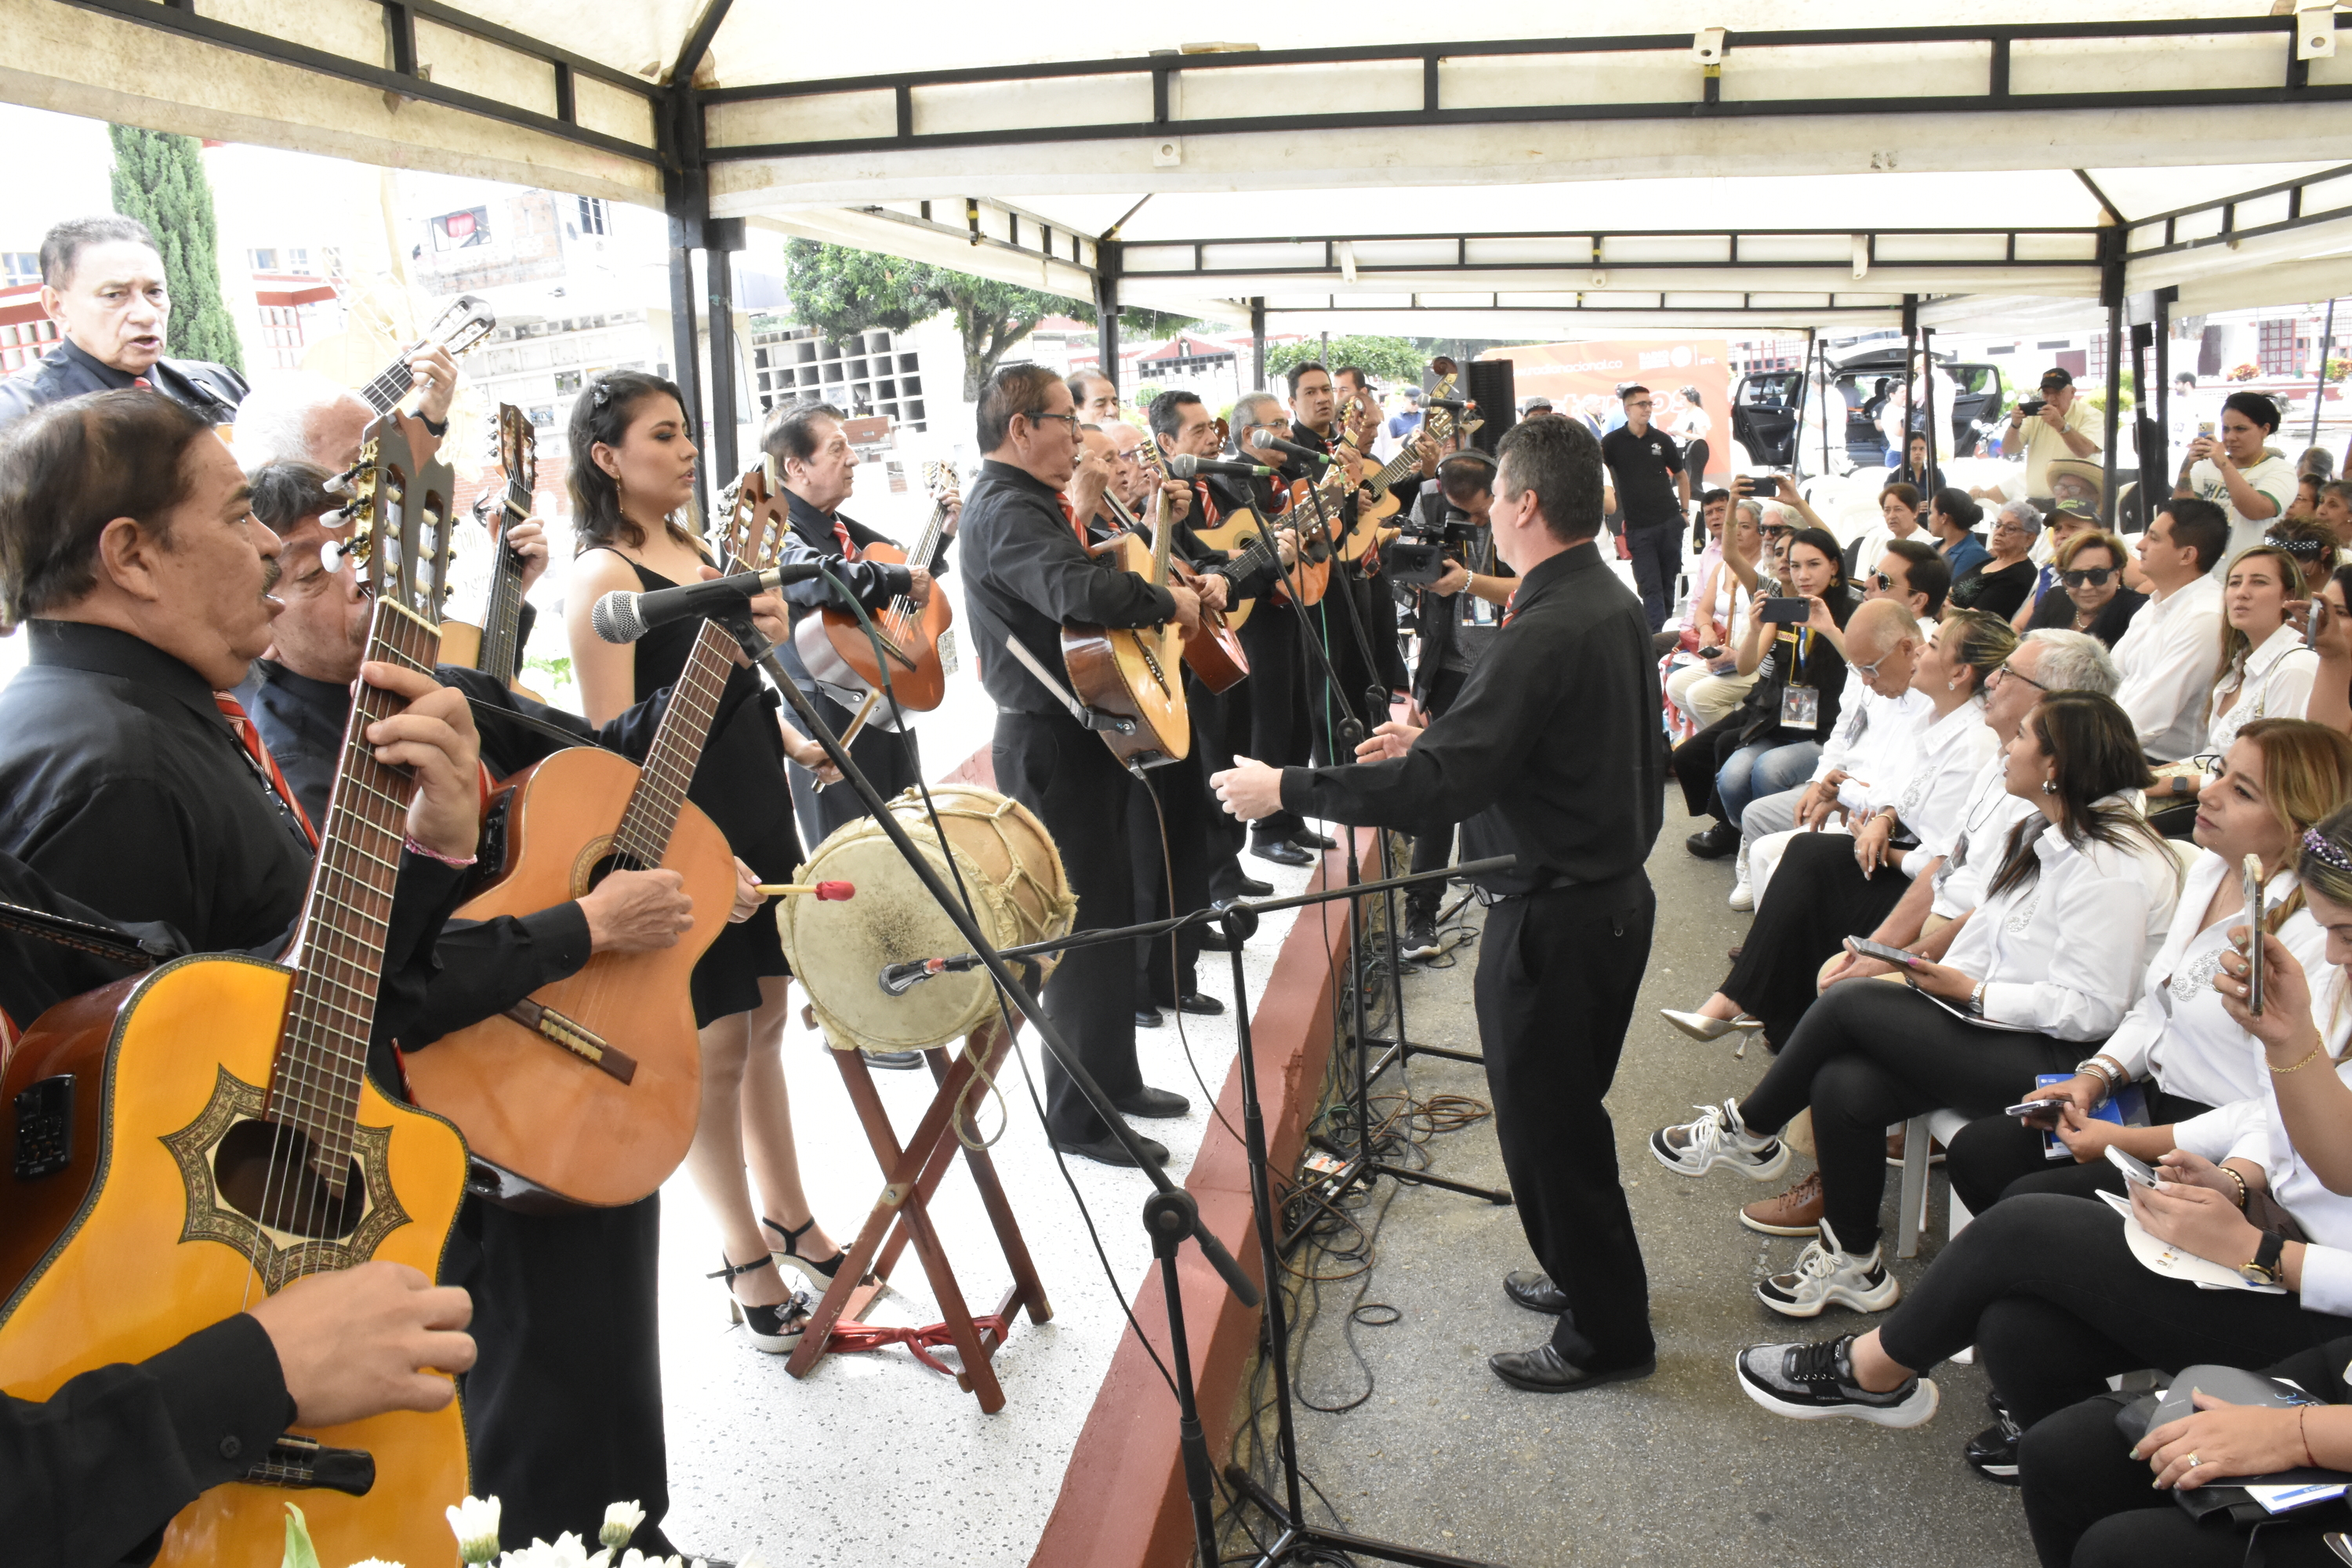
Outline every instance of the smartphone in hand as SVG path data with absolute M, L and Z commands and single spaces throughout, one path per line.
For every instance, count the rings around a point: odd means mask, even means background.
M 2045 1129 L 2054 1129 L 2062 1123 L 2062 1107 L 2067 1102 L 2058 1100 L 2042 1100 L 2021 1102 L 2004 1109 L 2002 1116 L 2018 1118 L 2029 1125 Z
M 2158 1184 L 2158 1174 L 2153 1167 L 2114 1144 L 2110 1144 L 2105 1151 L 2106 1159 L 2119 1170 L 2127 1183 L 2151 1188 Z
M 1849 937 L 1843 942 L 1846 948 L 1855 955 L 1872 958 L 1904 968 L 1914 967 L 1921 962 L 1918 956 L 1906 950 L 1864 938 Z
M 1771 596 L 1765 599 L 1759 618 L 1768 623 L 1801 626 L 1810 621 L 1811 606 L 1807 598 L 1793 596 Z
M 2258 856 L 2247 854 L 2242 864 L 2244 912 L 2250 930 L 2245 953 L 2249 965 L 2247 1003 L 2250 1013 L 2259 1016 L 2263 1011 L 2263 889 L 2261 865 Z

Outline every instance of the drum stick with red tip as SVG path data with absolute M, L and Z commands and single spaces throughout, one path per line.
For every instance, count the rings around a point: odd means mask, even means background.
M 856 890 L 853 883 L 842 880 L 827 880 L 813 883 L 759 884 L 756 890 L 762 896 L 796 896 L 812 895 L 821 901 L 842 901 L 854 898 Z
M 869 689 L 849 725 L 839 737 L 839 743 L 845 751 L 866 725 L 882 695 L 879 688 Z M 820 793 L 828 786 L 827 781 L 819 780 L 814 787 Z

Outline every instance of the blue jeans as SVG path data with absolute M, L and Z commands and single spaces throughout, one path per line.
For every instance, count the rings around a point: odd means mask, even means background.
M 1797 787 L 1809 778 L 1822 749 L 1818 742 L 1779 742 L 1767 737 L 1738 749 L 1726 759 L 1716 775 L 1716 787 L 1725 820 L 1738 823 L 1751 801 Z

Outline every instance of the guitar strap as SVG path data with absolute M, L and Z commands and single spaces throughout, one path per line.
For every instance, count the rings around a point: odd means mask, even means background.
M 175 956 L 167 947 L 149 948 L 119 930 L 8 903 L 0 903 L 0 930 L 11 931 L 137 968 L 147 968 L 161 959 Z

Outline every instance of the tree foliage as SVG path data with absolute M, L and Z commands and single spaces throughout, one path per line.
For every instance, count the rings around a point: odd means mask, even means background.
M 1097 319 L 1093 302 L 1036 290 L 904 258 L 796 237 L 787 246 L 787 296 L 795 320 L 835 339 L 875 327 L 902 331 L 943 311 L 953 315 L 964 352 L 963 399 L 974 403 L 990 374 L 1047 315 L 1066 315 L 1090 325 Z M 1120 330 L 1159 336 L 1190 324 L 1190 318 L 1121 310 Z
M 1318 339 L 1268 345 L 1266 365 L 1269 385 L 1297 363 L 1317 360 L 1334 372 L 1345 365 L 1361 366 L 1377 383 L 1411 383 L 1418 385 L 1428 357 L 1412 342 L 1401 337 L 1351 336 L 1332 339 L 1327 352 Z
M 115 211 L 145 224 L 154 236 L 163 262 L 170 304 L 165 351 L 173 357 L 218 362 L 242 373 L 244 363 L 236 324 L 224 301 L 218 259 L 217 226 L 213 198 L 196 140 L 186 136 L 119 125 L 109 126 L 115 160 L 110 175 Z

